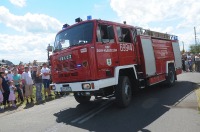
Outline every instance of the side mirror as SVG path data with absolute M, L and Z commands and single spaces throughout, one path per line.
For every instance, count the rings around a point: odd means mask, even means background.
M 119 36 L 118 39 L 119 42 L 122 42 L 123 41 L 123 37 L 121 36 Z

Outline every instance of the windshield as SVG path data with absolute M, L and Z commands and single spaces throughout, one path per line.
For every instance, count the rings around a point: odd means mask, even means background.
M 59 33 L 56 37 L 54 45 L 54 50 L 60 50 L 66 48 L 70 46 L 73 46 L 83 44 L 90 43 L 92 42 L 93 30 L 93 24 L 92 22 L 88 22 L 88 23 L 81 24 L 71 28 L 67 29 L 62 32 Z

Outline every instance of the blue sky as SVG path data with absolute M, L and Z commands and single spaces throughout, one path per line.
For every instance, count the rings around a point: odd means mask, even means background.
M 118 22 L 122 22 L 126 20 L 128 24 L 162 32 L 178 35 L 180 43 L 180 49 L 182 50 L 184 42 L 185 46 L 185 50 L 189 50 L 189 45 L 194 43 L 194 25 L 197 30 L 197 42 L 200 42 L 200 1 L 196 0 L 170 0 L 166 1 L 162 0 L 139 0 L 141 1 L 133 0 L 87 0 L 56 0 L 0 0 L 0 59 L 5 59 L 10 60 L 16 64 L 17 64 L 21 61 L 26 62 L 32 62 L 33 60 L 44 61 L 47 59 L 46 48 L 49 43 L 53 45 L 54 38 L 57 32 L 61 29 L 63 24 L 67 22 L 70 25 L 74 24 L 75 18 L 80 17 L 85 20 L 89 14 L 95 19 L 100 19 Z

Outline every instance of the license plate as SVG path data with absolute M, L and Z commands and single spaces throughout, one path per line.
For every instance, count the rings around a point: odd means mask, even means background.
M 52 90 L 56 90 L 56 87 L 54 86 L 52 86 Z
M 71 88 L 69 87 L 63 87 L 62 86 L 61 91 L 71 91 Z

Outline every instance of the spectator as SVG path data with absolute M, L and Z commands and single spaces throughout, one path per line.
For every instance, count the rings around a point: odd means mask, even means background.
M 41 70 L 42 75 L 42 79 L 44 87 L 44 91 L 45 99 L 47 97 L 46 94 L 47 92 L 49 97 L 50 96 L 51 96 L 49 87 L 50 85 L 50 69 L 48 68 L 46 63 L 43 63 L 43 66 Z
M 188 61 L 189 67 L 189 71 L 192 72 L 192 67 L 193 61 L 192 63 L 192 58 L 189 58 Z
M 29 102 L 28 98 L 30 97 L 31 98 L 31 102 L 33 102 L 32 94 L 33 88 L 32 90 L 33 86 L 33 82 L 30 71 L 29 72 L 29 67 L 25 67 L 25 70 L 22 74 L 22 83 L 24 84 L 25 88 L 25 96 L 27 100 L 27 105 Z
M 185 57 L 185 69 L 187 73 L 189 70 L 189 63 L 187 59 L 187 57 Z
M 21 74 L 24 72 L 24 67 L 22 63 L 20 63 L 18 67 L 18 73 Z
M 13 72 L 12 74 L 11 70 L 9 70 L 7 75 L 7 79 L 10 81 L 14 80 L 13 79 Z
M 185 64 L 185 60 L 183 56 L 182 57 L 182 70 L 185 71 L 186 71 Z
M 191 70 L 193 72 L 195 72 L 195 55 L 193 53 L 191 57 L 192 66 L 190 67 L 192 67 Z
M 196 63 L 195 67 L 197 72 L 200 72 L 200 53 L 196 55 L 195 58 L 195 63 Z
M 14 69 L 14 72 L 13 79 L 16 89 L 16 90 L 21 101 L 22 104 L 24 100 L 23 97 L 23 90 L 22 90 L 20 85 L 21 81 L 21 76 L 22 75 L 18 74 L 18 70 L 16 69 Z
M 9 104 L 9 100 L 8 100 L 10 92 L 8 82 L 9 81 L 5 79 L 5 72 L 0 72 L 0 89 L 3 89 L 3 99 L 4 97 L 3 102 L 4 107 L 3 108 L 6 106 L 6 103 Z
M 1 72 L 5 72 L 3 73 L 5 74 L 6 69 L 3 65 L 1 68 Z
M 15 100 L 15 92 L 14 92 L 16 89 L 15 85 L 14 87 L 14 82 L 12 81 L 10 81 L 8 82 L 10 91 L 9 97 L 9 101 L 11 101 L 13 107 L 16 107 Z
M 33 62 L 33 66 L 37 66 L 37 60 L 34 60 Z
M 33 70 L 32 75 L 34 82 L 34 83 L 36 87 L 36 99 L 37 103 L 41 102 L 42 100 L 42 80 L 41 67 L 40 66 L 36 67 L 38 66 L 33 66 Z
M 3 109 L 2 105 L 3 99 L 3 94 L 4 92 L 2 87 L 0 85 L 0 109 L 1 111 Z

